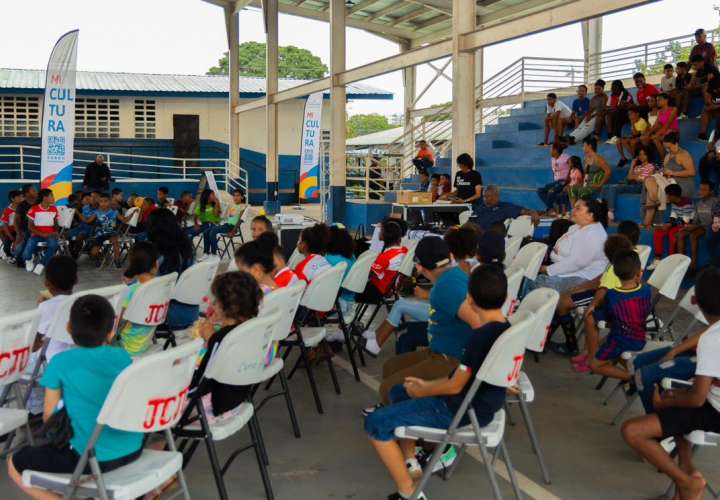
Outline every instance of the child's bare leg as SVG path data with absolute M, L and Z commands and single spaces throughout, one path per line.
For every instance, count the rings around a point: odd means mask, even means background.
M 119 241 L 117 236 L 112 236 L 111 241 L 113 248 L 113 253 L 115 261 L 119 260 L 120 254 L 120 248 Z
M 376 340 L 379 346 L 382 346 L 396 329 L 397 328 L 386 320 L 385 319 L 376 331 Z
M 601 375 L 611 378 L 627 381 L 631 379 L 632 375 L 627 371 L 612 364 L 612 361 L 608 360 L 598 360 L 593 357 L 589 362 L 591 370 L 595 373 Z
M 398 442 L 402 451 L 403 455 L 406 460 L 413 458 L 415 458 L 416 454 L 415 452 L 416 442 L 415 440 L 407 439 L 399 439 Z
M 593 359 L 597 351 L 598 345 L 599 330 L 595 320 L 594 315 L 590 314 L 583 319 L 584 323 L 586 338 L 586 350 L 588 355 L 588 359 Z
M 565 315 L 570 313 L 575 307 L 571 294 L 561 294 L 557 307 L 557 315 Z
M 698 249 L 698 244 L 700 239 L 705 233 L 705 228 L 699 227 L 692 231 L 689 236 L 691 249 L 691 267 L 693 270 L 697 269 Z
M 391 476 L 397 487 L 398 491 L 404 494 L 411 494 L 414 490 L 414 485 L 407 468 L 405 464 L 403 453 L 399 444 L 395 441 L 379 441 L 374 439 L 370 439 L 371 444 L 375 449 Z

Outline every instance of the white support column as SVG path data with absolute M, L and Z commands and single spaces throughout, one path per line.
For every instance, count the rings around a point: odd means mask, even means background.
M 403 118 L 404 131 L 403 132 L 403 165 L 408 165 L 414 155 L 415 143 L 413 118 L 411 113 L 415 103 L 416 91 L 416 66 L 410 66 L 403 70 L 404 97 Z M 401 52 L 407 51 L 411 48 L 409 40 L 399 44 Z
M 483 95 L 484 67 L 484 48 L 481 47 L 475 51 L 475 89 L 476 111 L 475 117 L 476 133 L 480 133 L 483 129 L 483 103 L 482 105 Z
M 581 25 L 584 51 L 584 66 L 587 84 L 592 84 L 596 79 L 600 78 L 601 72 L 601 66 L 599 58 L 593 55 L 602 53 L 603 27 L 602 17 L 596 17 L 591 19 L 582 21 Z
M 280 211 L 279 194 L 279 188 L 278 119 L 277 104 L 273 103 L 273 98 L 278 91 L 278 64 L 279 58 L 278 35 L 278 0 L 264 0 L 267 32 L 266 37 L 266 123 L 266 179 L 267 187 L 265 207 L 267 212 L 273 214 Z
M 452 112 L 453 118 L 452 151 L 453 158 L 452 173 L 455 174 L 457 168 L 453 159 L 462 153 L 468 153 L 475 159 L 475 136 L 474 131 L 475 103 L 475 57 L 473 52 L 462 52 L 462 35 L 475 30 L 476 8 L 475 0 L 453 0 L 452 48 L 453 52 L 453 101 Z
M 345 0 L 330 0 L 330 61 L 331 83 L 331 126 L 330 149 L 330 185 L 329 222 L 345 222 L 346 155 L 346 86 L 338 81 L 338 75 L 346 70 L 346 9 Z
M 226 6 L 224 10 L 228 44 L 229 76 L 229 138 L 228 142 L 229 152 L 228 158 L 233 166 L 230 170 L 229 175 L 234 176 L 239 174 L 239 170 L 235 170 L 240 164 L 239 123 L 239 117 L 235 112 L 236 107 L 240 104 L 239 83 L 239 58 L 238 54 L 239 40 L 239 27 L 238 14 L 232 6 Z

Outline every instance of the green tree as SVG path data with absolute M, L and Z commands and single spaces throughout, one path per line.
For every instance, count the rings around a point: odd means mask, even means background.
M 359 114 L 351 117 L 347 120 L 346 125 L 347 137 L 351 138 L 393 128 L 393 126 L 388 123 L 387 117 L 377 114 Z
M 654 62 L 649 61 L 647 66 L 643 60 L 637 59 L 635 61 L 636 71 L 642 72 L 646 75 L 655 75 L 663 73 L 664 65 L 669 63 L 673 65 L 681 61 L 689 61 L 690 54 L 692 46 L 682 47 L 679 41 L 672 41 L 665 47 L 665 51 L 654 56 L 655 58 Z M 720 44 L 715 44 L 716 51 L 720 51 Z
M 327 67 L 318 56 L 314 55 L 309 50 L 293 46 L 279 47 L 279 61 L 278 72 L 280 78 L 309 79 L 316 79 L 324 77 L 328 71 Z M 257 42 L 245 42 L 239 45 L 239 71 L 241 76 L 262 77 L 266 76 L 266 44 Z M 206 74 L 211 75 L 227 75 L 229 71 L 228 51 L 220 58 L 217 65 L 210 68 Z

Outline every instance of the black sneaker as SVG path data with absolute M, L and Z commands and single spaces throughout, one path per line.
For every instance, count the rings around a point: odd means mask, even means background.
M 621 168 L 628 164 L 629 162 L 629 160 L 625 158 L 621 158 L 618 162 L 617 164 L 617 168 Z
M 697 137 L 698 140 L 703 141 L 707 141 L 708 139 L 708 137 L 706 133 L 699 133 Z
M 546 147 L 548 144 L 544 142 L 540 142 L 539 144 L 538 142 L 538 147 Z
M 401 495 L 397 492 L 387 496 L 387 500 L 405 500 L 410 497 L 405 497 Z M 418 495 L 417 499 L 420 500 L 428 500 L 426 495 L 422 492 Z
M 547 344 L 547 348 L 552 351 L 559 355 L 566 357 L 571 357 L 575 356 L 579 354 L 578 348 L 573 346 L 566 343 L 548 342 Z
M 361 411 L 364 416 L 366 417 L 370 415 L 376 411 L 377 410 L 384 407 L 383 403 L 379 403 L 375 405 L 370 407 L 365 408 Z

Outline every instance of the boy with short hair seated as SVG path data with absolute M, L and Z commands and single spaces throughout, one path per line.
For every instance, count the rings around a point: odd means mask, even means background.
M 620 282 L 619 286 L 608 288 L 602 303 L 604 304 L 604 314 L 600 315 L 597 309 L 601 302 L 591 304 L 586 320 L 586 328 L 589 343 L 599 335 L 596 319 L 604 316 L 610 327 L 610 333 L 596 352 L 589 352 L 589 364 L 593 373 L 625 381 L 629 381 L 632 376 L 628 371 L 616 366 L 616 362 L 625 351 L 641 351 L 645 345 L 645 321 L 651 309 L 651 288 L 641 283 L 642 271 L 638 254 L 632 250 L 623 250 L 615 254 L 612 264 L 614 272 Z
M 95 294 L 78 297 L 71 309 L 68 329 L 77 347 L 57 354 L 48 365 L 40 382 L 45 387 L 44 422 L 57 411 L 57 406 L 62 398 L 73 432 L 67 446 L 60 449 L 50 445 L 25 447 L 8 459 L 8 471 L 11 478 L 26 494 L 34 498 L 60 498 L 42 489 L 23 486 L 22 474 L 25 470 L 72 474 L 96 427 L 96 419 L 117 376 L 133 362 L 130 357 L 122 348 L 110 346 L 114 333 L 115 313 L 108 300 Z M 96 457 L 102 471 L 107 472 L 130 463 L 139 457 L 142 451 L 143 433 L 124 431 L 105 427 L 95 446 Z M 89 464 L 84 473 L 90 473 Z
M 116 228 L 117 221 L 126 222 L 125 217 L 118 211 L 112 208 L 110 196 L 106 193 L 101 193 L 98 198 L 99 207 L 94 211 L 93 215 L 89 220 L 95 224 L 95 230 L 90 247 L 90 256 L 97 257 L 105 241 L 110 241 L 113 248 L 113 254 L 115 266 L 119 269 L 122 265 L 119 259 L 120 255 L 120 248 L 118 234 Z
M 3 257 L 11 263 L 14 263 L 12 248 L 16 238 L 15 221 L 16 210 L 23 199 L 22 192 L 18 190 L 12 190 L 8 193 L 9 205 L 3 211 L 0 217 L 0 240 L 2 240 L 2 248 L 4 255 Z
M 418 478 L 423 474 L 416 457 L 414 440 L 395 440 L 394 428 L 405 426 L 422 426 L 444 429 L 448 428 L 497 338 L 510 326 L 501 310 L 507 296 L 507 279 L 502 269 L 494 265 L 481 265 L 472 272 L 469 282 L 469 289 L 466 300 L 477 316 L 480 325 L 472 334 L 464 351 L 461 364 L 448 376 L 430 380 L 413 377 L 407 377 L 402 385 L 395 385 L 391 392 L 392 404 L 369 415 L 365 421 L 365 430 L 369 435 L 370 441 L 394 480 L 397 490 L 389 499 L 407 499 L 414 493 L 413 478 Z M 472 405 L 481 427 L 487 425 L 504 403 L 506 390 L 483 382 L 473 398 Z M 464 414 L 461 426 L 469 423 L 468 416 Z M 426 499 L 425 495 L 421 492 L 418 499 Z
M 697 346 L 697 366 L 692 384 L 687 390 L 677 389 L 661 391 L 656 385 L 653 396 L 653 405 L 656 413 L 631 419 L 623 424 L 622 433 L 626 443 L 657 469 L 669 476 L 674 482 L 680 499 L 698 500 L 702 497 L 706 483 L 701 473 L 695 469 L 692 463 L 692 447 L 684 436 L 693 431 L 702 431 L 720 433 L 720 340 L 720 296 L 717 292 L 717 285 L 720 280 L 720 270 L 711 267 L 704 270 L 698 275 L 695 286 L 695 300 L 710 327 L 700 336 Z M 660 445 L 660 440 L 674 437 L 679 463 L 675 463 L 673 457 Z
M 55 202 L 53 194 L 50 189 L 41 189 L 38 195 L 39 203 L 31 207 L 27 213 L 28 221 L 28 229 L 30 237 L 24 250 L 22 257 L 28 272 L 34 272 L 39 275 L 42 274 L 44 267 L 56 252 L 59 246 L 58 239 L 57 221 L 59 213 L 54 203 Z M 33 256 L 37 249 L 39 243 L 45 243 L 46 250 L 40 262 L 36 264 L 33 260 Z
M 667 236 L 668 242 L 668 255 L 676 254 L 676 240 L 679 233 L 695 220 L 696 216 L 696 210 L 692 200 L 688 196 L 683 196 L 682 187 L 678 184 L 671 184 L 666 186 L 664 190 L 666 195 L 667 202 L 671 204 L 671 211 L 669 221 L 661 226 L 655 228 L 653 236 L 654 244 L 654 259 L 650 266 L 648 266 L 648 270 L 655 270 L 664 253 L 664 241 Z

